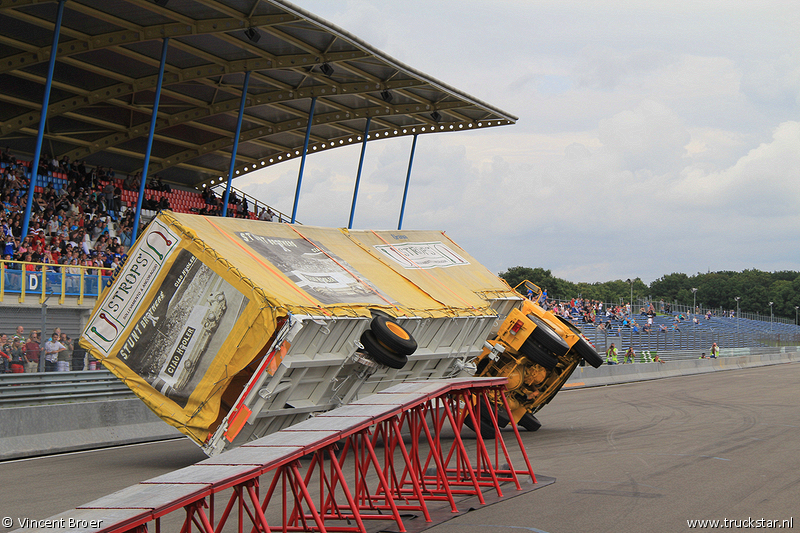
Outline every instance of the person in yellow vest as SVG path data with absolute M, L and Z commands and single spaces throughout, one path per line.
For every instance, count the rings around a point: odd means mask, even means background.
M 618 364 L 618 352 L 613 342 L 606 352 L 606 364 L 611 365 Z
M 631 363 L 635 363 L 635 353 L 632 347 L 633 346 L 629 347 L 624 356 L 623 363 L 623 364 L 627 364 L 629 359 Z
M 710 358 L 717 358 L 719 355 L 719 347 L 717 343 L 713 343 L 710 352 Z

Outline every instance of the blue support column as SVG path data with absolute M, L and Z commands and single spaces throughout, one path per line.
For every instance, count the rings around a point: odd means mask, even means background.
M 235 133 L 229 170 L 226 190 L 224 196 L 222 217 L 227 216 L 228 203 L 233 175 L 234 171 L 239 140 L 243 118 L 244 110 L 246 102 L 246 98 L 251 72 L 252 71 L 247 71 L 245 76 L 240 103 L 239 112 Z
M 138 235 L 139 224 L 144 193 L 145 189 L 150 158 L 156 123 L 165 67 L 169 38 L 165 37 L 163 41 L 160 66 L 157 80 L 157 84 L 151 117 L 151 121 L 141 180 L 137 202 L 131 239 L 131 245 L 135 242 Z
M 291 220 L 291 223 L 295 223 L 299 197 L 304 169 L 307 152 L 314 113 L 316 101 L 316 97 L 313 97 L 311 103 L 303 150 L 297 183 L 295 196 Z
M 411 173 L 417 140 L 418 134 L 414 134 L 411 152 L 408 167 L 407 175 L 405 184 L 403 197 L 399 219 L 398 226 L 398 230 L 402 229 L 403 218 L 407 197 Z
M 28 232 L 33 199 L 38 171 L 39 162 L 41 155 L 41 150 L 46 123 L 46 119 L 57 51 L 64 8 L 66 0 L 60 0 L 58 6 L 49 61 L 48 72 L 46 79 L 45 88 L 38 132 L 33 159 L 31 167 L 31 177 L 28 189 L 26 207 L 23 220 L 22 233 L 22 240 L 27 236 Z
M 355 185 L 349 221 L 348 225 L 348 229 L 352 229 L 354 214 L 360 182 L 363 166 L 363 164 L 367 142 L 371 121 L 371 117 L 368 117 L 367 120 L 363 138 L 362 148 L 360 157 L 358 169 Z

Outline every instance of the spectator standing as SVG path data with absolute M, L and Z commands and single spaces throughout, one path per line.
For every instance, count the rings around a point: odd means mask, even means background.
M 21 326 L 17 326 L 15 334 L 12 338 L 12 340 L 17 339 L 18 339 L 24 344 L 25 340 L 24 329 L 24 327 L 20 325 Z
M 711 348 L 710 351 L 710 358 L 717 358 L 719 354 L 719 347 L 716 342 L 714 343 L 713 343 Z
M 25 345 L 21 343 L 21 339 L 15 336 L 12 341 L 8 354 L 10 358 L 10 371 L 13 373 L 24 373 L 25 369 L 25 365 L 28 361 L 25 352 Z
M 0 336 L 0 373 L 6 373 L 10 372 L 10 364 L 11 358 L 9 354 L 11 350 L 11 348 L 8 342 L 8 336 L 4 334 Z
M 72 371 L 82 371 L 87 369 L 86 360 L 86 350 L 78 344 L 78 345 L 73 346 L 72 359 Z
M 58 371 L 69 371 L 72 359 L 74 349 L 71 338 L 65 333 L 60 334 L 60 342 L 65 347 L 64 351 L 59 352 L 58 357 Z
M 114 203 L 114 184 L 110 181 L 104 185 L 103 189 L 103 193 L 106 205 L 106 209 L 113 217 L 116 210 Z
M 38 338 L 38 332 L 34 331 L 31 331 L 30 335 L 25 345 L 26 347 L 26 354 L 29 362 L 25 370 L 29 373 L 33 373 L 38 372 L 39 358 L 41 349 Z
M 60 341 L 60 334 L 54 333 L 44 344 L 45 370 L 47 372 L 53 372 L 57 370 L 57 365 L 59 353 L 66 350 L 66 348 Z
M 3 372 L 11 372 L 11 342 L 6 334 L 2 334 L 4 335 L 0 335 L 0 352 L 2 352 L 2 355 L 0 355 L 3 359 Z

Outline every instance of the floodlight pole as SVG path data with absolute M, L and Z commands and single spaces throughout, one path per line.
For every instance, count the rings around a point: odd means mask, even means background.
M 238 149 L 239 139 L 241 131 L 242 123 L 251 71 L 246 71 L 240 103 L 239 111 L 232 150 L 226 189 L 224 195 L 222 216 L 226 218 L 227 214 L 229 196 L 236 160 L 236 156 Z
M 363 136 L 363 140 L 355 185 L 354 190 L 349 221 L 348 225 L 348 229 L 352 229 L 354 214 L 363 166 L 363 164 L 368 138 L 371 122 L 371 117 L 367 117 L 365 130 Z
M 769 302 L 770 310 L 770 331 L 772 334 L 773 328 L 773 303 L 775 303 L 771 301 Z
M 141 211 L 146 183 L 149 164 L 157 119 L 160 98 L 163 81 L 169 37 L 165 37 L 163 40 L 161 57 L 154 102 L 151 117 L 151 121 L 145 155 L 136 208 L 135 213 L 131 239 L 131 246 L 136 241 L 138 234 Z
M 629 279 L 630 283 L 630 302 L 631 310 L 630 312 L 631 318 L 634 314 L 633 293 L 633 285 L 634 281 L 633 279 Z
M 60 0 L 58 6 L 56 20 L 53 32 L 53 37 L 46 80 L 36 144 L 31 168 L 30 179 L 28 189 L 26 207 L 23 219 L 21 242 L 27 236 L 28 232 L 36 181 L 38 176 L 38 169 L 42 146 L 53 76 L 56 57 L 64 8 L 66 0 Z
M 737 333 L 737 338 L 739 334 L 739 328 L 740 312 L 739 307 L 740 297 L 735 297 L 735 298 L 737 305 L 736 319 Z
M 404 191 L 398 225 L 398 230 L 402 230 L 402 225 L 406 203 L 411 173 L 417 140 L 419 134 L 414 134 L 413 139 L 412 146 L 410 156 L 405 184 Z
M 298 177 L 294 202 L 291 220 L 291 223 L 295 223 L 299 197 L 304 169 L 307 152 L 314 113 L 316 101 L 316 97 L 312 97 L 305 137 L 300 167 Z

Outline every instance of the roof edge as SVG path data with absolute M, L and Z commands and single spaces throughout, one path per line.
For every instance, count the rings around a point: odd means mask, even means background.
M 487 103 L 409 66 L 369 44 L 340 27 L 315 15 L 308 11 L 285 0 L 265 0 L 267 2 L 305 19 L 331 33 L 349 42 L 355 46 L 380 58 L 398 69 L 410 73 L 443 91 L 453 93 L 477 106 L 499 115 L 506 120 L 516 123 L 519 118 L 501 109 Z

